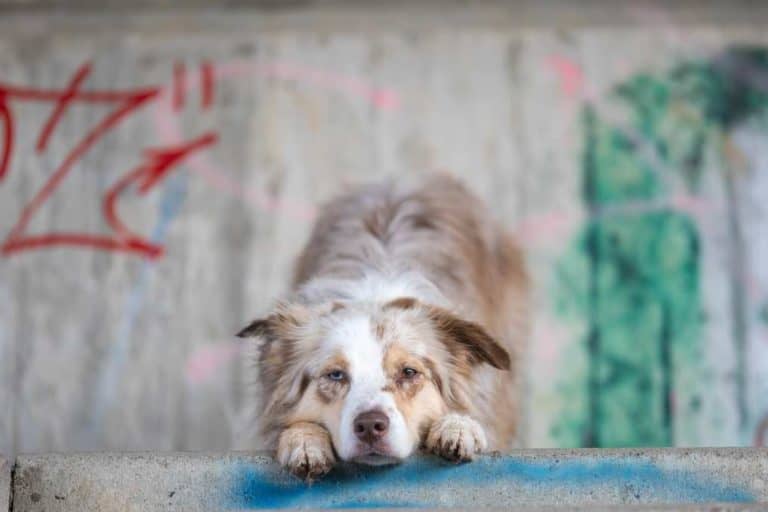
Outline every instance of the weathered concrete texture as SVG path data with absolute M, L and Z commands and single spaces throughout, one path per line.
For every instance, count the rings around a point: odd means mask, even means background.
M 0 457 L 0 512 L 10 510 L 11 486 L 11 471 L 12 467 L 11 463 L 1 456 Z
M 749 505 L 768 504 L 768 450 L 748 449 L 719 449 L 711 450 L 557 450 L 521 451 L 509 456 L 489 456 L 470 464 L 455 465 L 431 458 L 415 458 L 399 466 L 383 468 L 340 467 L 311 487 L 280 471 L 268 456 L 241 454 L 217 455 L 170 454 L 164 455 L 142 454 L 123 455 L 111 454 L 19 456 L 14 483 L 14 511 L 125 510 L 201 510 L 270 508 L 473 507 L 558 506 L 585 507 L 625 505 L 675 505 L 728 503 L 740 510 Z

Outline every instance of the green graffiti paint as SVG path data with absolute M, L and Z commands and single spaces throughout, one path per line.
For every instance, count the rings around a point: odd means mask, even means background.
M 759 313 L 759 318 L 762 323 L 766 325 L 768 325 L 768 302 L 767 302 L 763 304 L 763 305 L 760 309 L 758 315 Z
M 699 278 L 699 239 L 695 223 L 685 214 L 659 205 L 680 185 L 695 193 L 701 181 L 706 151 L 722 151 L 726 132 L 768 105 L 768 52 L 762 49 L 735 48 L 707 62 L 685 62 L 660 77 L 641 73 L 616 88 L 612 100 L 628 108 L 630 122 L 625 128 L 606 123 L 590 104 L 584 108 L 583 196 L 590 218 L 555 268 L 554 310 L 565 320 L 586 326 L 579 344 L 565 354 L 564 377 L 558 388 L 564 404 L 552 434 L 561 446 L 662 446 L 675 444 L 676 416 L 684 407 L 694 413 L 701 408 L 701 400 L 690 388 L 695 379 L 703 314 Z M 744 380 L 744 339 L 739 302 L 735 300 L 733 341 L 742 356 L 739 379 Z M 722 177 L 728 187 L 731 174 Z M 742 386 L 738 392 L 741 401 L 745 394 Z M 675 399 L 680 396 L 687 398 L 683 404 Z M 734 238 L 735 247 L 743 242 Z M 731 281 L 741 282 L 736 274 Z

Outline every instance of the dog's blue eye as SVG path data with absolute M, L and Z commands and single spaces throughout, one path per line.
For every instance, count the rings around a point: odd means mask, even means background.
M 330 371 L 326 376 L 331 380 L 336 381 L 340 381 L 345 380 L 346 376 L 344 372 L 340 370 Z
M 402 370 L 402 375 L 406 378 L 411 378 L 415 377 L 418 372 L 418 371 L 412 368 L 408 367 L 407 367 Z

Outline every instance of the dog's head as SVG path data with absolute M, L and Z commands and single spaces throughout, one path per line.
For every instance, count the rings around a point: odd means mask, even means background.
M 446 310 L 421 303 L 411 298 L 401 298 L 382 304 L 335 303 L 321 310 L 297 304 L 284 304 L 268 317 L 253 322 L 237 335 L 244 337 L 256 337 L 259 341 L 258 365 L 263 396 L 262 425 L 266 434 L 275 434 L 292 423 L 311 422 L 321 425 L 330 433 L 336 453 L 341 459 L 371 464 L 391 463 L 406 458 L 417 448 L 432 423 L 448 411 L 466 411 L 469 398 L 467 388 L 476 365 L 487 364 L 501 370 L 510 370 L 510 355 L 477 324 L 463 320 Z

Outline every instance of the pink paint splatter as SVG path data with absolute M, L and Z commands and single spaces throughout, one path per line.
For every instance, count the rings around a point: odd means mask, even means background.
M 582 98 L 584 87 L 584 77 L 582 69 L 574 62 L 568 58 L 560 55 L 551 55 L 548 60 L 549 64 L 559 77 L 561 90 L 567 97 L 577 99 Z
M 217 371 L 241 353 L 242 349 L 242 345 L 235 342 L 221 342 L 214 344 L 210 344 L 199 348 L 192 353 L 187 360 L 185 368 L 185 376 L 188 383 L 198 385 L 211 380 Z
M 766 433 L 768 433 L 768 415 L 766 415 L 759 423 L 756 429 L 754 439 L 754 446 L 759 447 L 766 446 Z
M 541 246 L 551 242 L 564 240 L 577 230 L 584 217 L 584 212 L 575 209 L 570 211 L 553 211 L 542 214 L 530 216 L 526 218 L 516 226 L 515 231 L 521 243 L 527 247 Z M 605 215 L 618 215 L 624 213 L 635 213 L 648 212 L 670 207 L 696 217 L 700 217 L 713 212 L 715 207 L 711 201 L 687 194 L 678 194 L 671 197 L 668 202 L 641 201 L 627 202 L 620 207 L 605 213 Z
M 535 340 L 535 361 L 537 361 L 537 367 L 543 370 L 550 370 L 553 374 L 549 376 L 554 378 L 554 372 L 559 370 L 558 364 L 562 355 L 563 349 L 572 337 L 570 332 L 555 321 L 542 321 L 537 323 L 533 337 Z
M 578 212 L 560 212 L 557 211 L 528 217 L 518 224 L 514 231 L 517 235 L 520 242 L 527 247 L 540 246 L 554 240 L 565 240 L 574 232 L 582 219 L 583 215 Z

